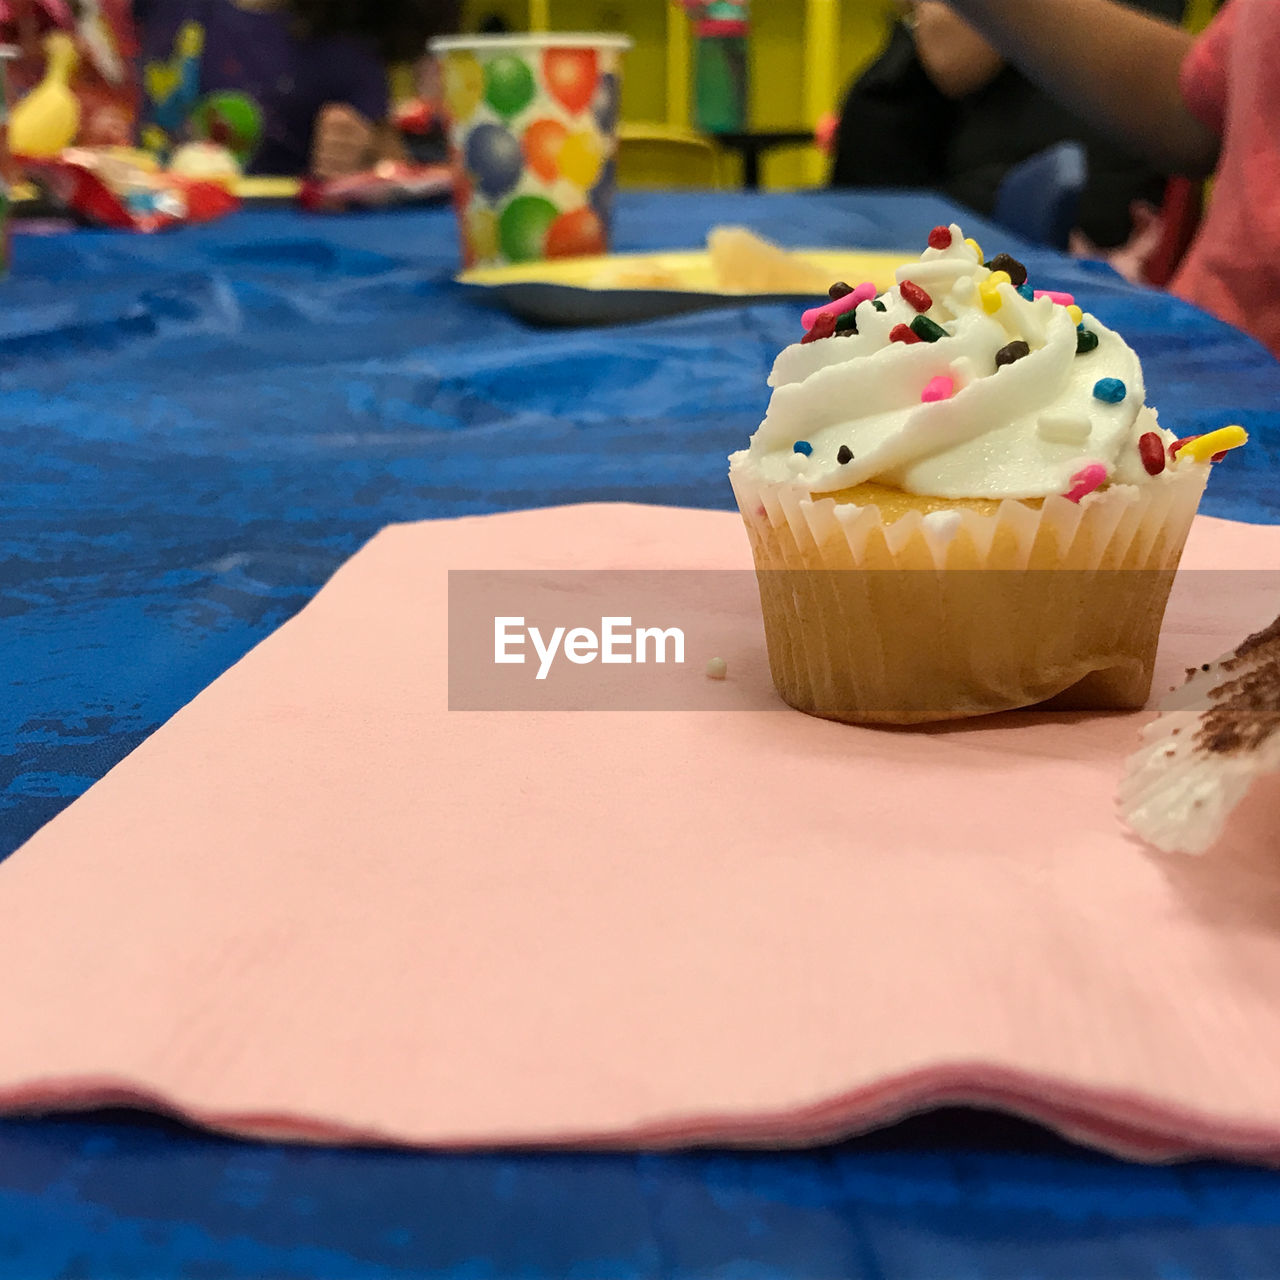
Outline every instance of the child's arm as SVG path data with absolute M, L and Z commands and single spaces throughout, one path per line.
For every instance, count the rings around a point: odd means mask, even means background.
M 1179 72 L 1194 39 L 1188 32 L 1110 0 L 949 0 L 952 7 L 982 32 L 1010 60 L 1057 99 L 1163 169 L 1200 177 L 1212 171 L 1222 141 L 1190 113 L 1179 90 Z
M 917 54 L 931 81 L 947 97 L 958 100 L 983 88 L 997 76 L 1005 65 L 998 52 L 969 25 L 939 0 L 920 0 L 910 6 L 911 28 Z

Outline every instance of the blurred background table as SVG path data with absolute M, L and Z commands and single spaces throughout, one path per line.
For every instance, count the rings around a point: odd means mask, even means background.
M 456 233 L 448 210 L 315 220 L 286 210 L 252 210 L 222 224 L 149 240 L 97 233 L 19 238 L 0 331 L 0 854 L 3 858 L 314 594 L 342 561 L 386 523 L 583 501 L 620 500 L 731 509 L 724 461 L 761 419 L 772 355 L 799 332 L 794 306 L 730 309 L 611 330 L 535 330 L 480 304 L 452 282 Z M 1271 1275 L 1280 1252 L 1280 1173 L 1214 1162 L 1156 1169 L 1120 1164 L 999 1116 L 954 1112 L 918 1119 L 864 1139 L 803 1153 L 445 1154 L 312 1149 L 235 1142 L 124 1114 L 0 1121 L 0 1275 L 7 1278 L 528 1276 L 1205 1277 Z M 1122 331 L 1144 358 L 1149 396 L 1180 435 L 1244 419 L 1255 443 L 1214 473 L 1205 510 L 1238 519 L 1280 523 L 1280 366 L 1251 340 L 1164 295 L 1131 289 L 1107 270 L 1025 247 L 971 217 L 965 232 L 1024 257 L 1039 284 L 1070 289 Z M 741 222 L 790 245 L 900 249 L 915 254 L 931 226 L 962 214 L 928 195 L 624 195 L 616 236 L 621 250 L 699 246 L 712 222 Z
M 761 182 L 761 158 L 779 148 L 807 146 L 813 143 L 814 135 L 813 130 L 787 130 L 755 130 L 735 133 L 721 132 L 709 136 L 713 143 L 738 155 L 741 159 L 743 188 L 753 191 L 759 189 Z

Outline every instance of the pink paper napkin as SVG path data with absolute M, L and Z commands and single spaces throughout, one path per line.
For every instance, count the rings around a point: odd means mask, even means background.
M 448 568 L 748 568 L 741 523 L 733 515 L 618 506 L 590 506 L 390 528 L 350 561 L 310 606 L 220 679 L 0 869 L 0 1102 L 9 1109 L 143 1101 L 234 1133 L 440 1145 L 805 1143 L 867 1128 L 944 1101 L 1000 1105 L 1117 1152 L 1153 1158 L 1207 1151 L 1280 1158 L 1280 794 L 1260 787 L 1208 858 L 1156 856 L 1124 834 L 1113 812 L 1113 791 L 1143 716 L 1008 716 L 948 729 L 886 732 L 831 724 L 785 710 L 739 710 L 769 696 L 758 613 L 720 620 L 731 678 L 715 688 L 726 709 L 677 712 L 449 712 L 445 612 Z M 1232 607 L 1183 590 L 1169 616 L 1161 678 L 1228 648 L 1277 604 L 1236 590 Z M 1280 569 L 1280 530 L 1200 520 L 1186 563 Z

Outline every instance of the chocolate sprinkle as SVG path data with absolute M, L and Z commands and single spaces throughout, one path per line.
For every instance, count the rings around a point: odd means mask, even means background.
M 829 289 L 829 296 L 832 301 L 842 298 L 853 292 L 853 287 L 843 281 L 832 284 Z
M 852 461 L 854 457 L 853 453 L 847 445 L 842 445 L 839 450 L 837 456 L 838 464 L 845 465 Z
M 1015 340 L 1006 345 L 997 352 L 995 358 L 996 367 L 1000 368 L 1014 363 L 1030 354 L 1030 347 L 1025 341 Z
M 1213 704 L 1203 715 L 1194 746 L 1207 753 L 1226 755 L 1256 750 L 1280 731 L 1280 617 L 1269 626 L 1246 639 L 1222 665 L 1227 674 L 1246 669 L 1211 692 Z
M 1028 277 L 1027 268 L 1007 253 L 1001 252 L 994 257 L 987 265 L 992 272 L 1003 271 L 1009 275 L 1012 285 L 1016 288 L 1026 284 Z

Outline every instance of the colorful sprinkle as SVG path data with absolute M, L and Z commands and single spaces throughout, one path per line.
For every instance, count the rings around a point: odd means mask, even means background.
M 727 662 L 722 658 L 717 657 L 709 660 L 706 667 L 706 677 L 712 680 L 722 681 L 726 679 L 727 673 Z
M 1074 324 L 1078 327 L 1083 321 L 1083 311 L 1079 306 L 1072 304 L 1066 308 Z
M 1030 347 L 1024 340 L 1014 340 L 996 352 L 995 361 L 997 369 L 1014 363 L 1030 354 Z
M 952 232 L 947 226 L 939 225 L 930 232 L 928 238 L 929 247 L 939 250 L 945 250 L 951 247 L 953 240 Z
M 909 345 L 917 343 L 921 341 L 920 335 L 916 334 L 913 328 L 905 324 L 897 324 L 891 330 L 889 336 L 890 342 L 899 342 Z
M 875 310 L 882 313 L 887 310 L 886 304 L 879 298 L 873 300 L 872 305 Z
M 802 314 L 802 324 L 806 329 L 811 328 L 819 314 L 829 314 L 837 316 L 854 309 L 857 305 L 874 297 L 876 293 L 875 285 L 869 282 L 864 282 L 846 294 L 822 306 L 809 309 Z
M 838 317 L 827 314 L 821 314 L 814 321 L 801 340 L 802 345 L 832 337 L 836 331 Z
M 1155 432 L 1146 432 L 1140 438 L 1138 444 L 1140 456 L 1144 467 L 1148 474 L 1153 476 L 1161 474 L 1165 470 L 1166 464 L 1164 444 L 1161 436 Z
M 1073 295 L 1069 293 L 1056 291 L 1040 290 L 1033 293 L 1036 300 L 1047 297 L 1054 303 L 1066 307 L 1074 305 L 1075 299 Z
M 793 452 L 807 457 L 812 455 L 813 448 L 810 442 L 802 440 L 794 443 L 793 448 Z
M 1025 283 L 1015 287 L 1015 291 L 1022 297 L 1028 301 L 1034 301 L 1034 291 L 1030 285 Z
M 837 454 L 837 462 L 841 465 L 845 465 L 852 461 L 854 457 L 853 453 L 847 445 L 842 445 Z
M 921 402 L 927 403 L 949 400 L 955 393 L 955 384 L 952 377 L 941 375 L 933 378 L 926 384 L 921 396 Z
M 1123 402 L 1127 395 L 1127 387 L 1122 380 L 1112 377 L 1108 377 L 1099 380 L 1094 386 L 1093 391 L 1094 398 L 1105 403 L 1116 404 Z
M 1244 445 L 1248 442 L 1248 435 L 1241 426 L 1232 425 L 1186 441 L 1175 453 L 1175 459 L 1190 458 L 1198 462 L 1217 461 L 1220 455 Z
M 858 334 L 856 311 L 851 311 L 838 316 L 835 322 L 836 333 L 841 335 L 850 336 Z
M 1003 301 L 998 291 L 1001 284 L 1011 284 L 1009 273 L 1002 271 L 992 272 L 988 279 L 981 284 L 979 292 L 983 308 L 988 313 L 993 314 L 1001 308 Z
M 949 335 L 943 327 L 924 315 L 919 315 L 911 323 L 911 329 L 919 339 L 931 343 Z
M 853 287 L 845 282 L 841 281 L 832 284 L 829 288 L 829 297 L 831 301 L 836 301 L 846 296 L 853 291 Z
M 1077 355 L 1091 352 L 1099 346 L 1099 338 L 1095 332 L 1084 328 L 1078 328 L 1077 339 Z
M 981 247 L 977 241 L 972 238 L 966 238 L 965 243 L 975 254 L 979 265 L 984 264 L 984 256 Z
M 900 290 L 901 297 L 919 313 L 927 312 L 933 305 L 933 300 L 926 290 L 908 280 L 901 283 Z
M 1003 271 L 1009 275 L 1011 283 L 1017 288 L 1026 284 L 1029 275 L 1024 265 L 1007 253 L 1001 252 L 994 257 L 988 265 L 992 271 Z
M 1107 469 L 1102 463 L 1091 463 L 1071 477 L 1071 487 L 1064 496 L 1069 501 L 1079 503 L 1084 497 L 1100 488 L 1107 481 Z

